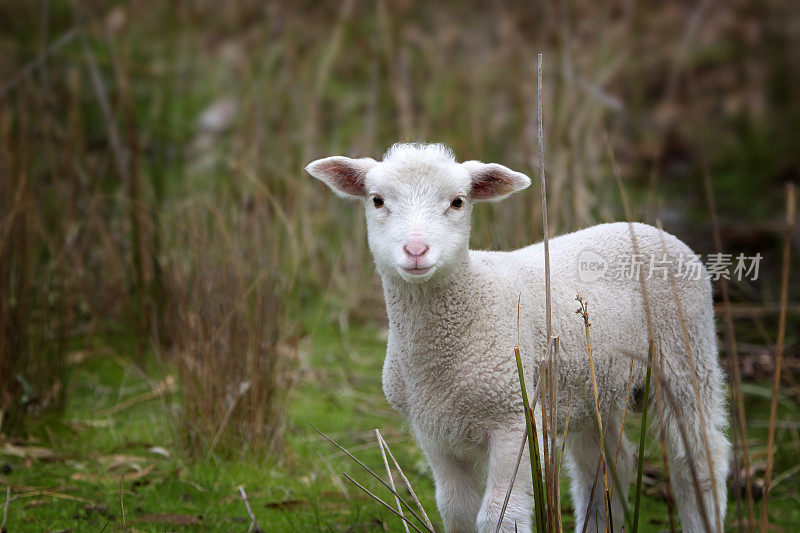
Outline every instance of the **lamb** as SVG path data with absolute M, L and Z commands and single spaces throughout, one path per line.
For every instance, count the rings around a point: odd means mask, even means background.
M 472 208 L 480 201 L 498 201 L 529 186 L 531 179 L 499 164 L 474 161 L 459 163 L 444 144 L 394 144 L 379 162 L 370 158 L 329 157 L 312 162 L 306 170 L 341 196 L 364 204 L 369 244 L 382 283 L 389 322 L 389 335 L 383 373 L 383 388 L 390 405 L 405 416 L 433 471 L 438 509 L 447 532 L 495 531 L 525 428 L 518 376 L 513 351 L 519 339 L 528 385 L 535 384 L 546 341 L 543 243 L 508 252 L 468 250 Z M 559 431 L 563 431 L 569 390 L 571 411 L 565 450 L 578 531 L 582 531 L 600 454 L 583 321 L 575 313 L 577 293 L 591 303 L 591 338 L 607 447 L 616 450 L 632 354 L 647 355 L 649 338 L 640 278 L 613 275 L 599 268 L 632 256 L 632 227 L 640 254 L 673 265 L 649 277 L 646 288 L 654 324 L 654 343 L 663 358 L 663 383 L 678 402 L 665 403 L 661 422 L 668 450 L 672 482 L 684 531 L 705 530 L 690 466 L 694 467 L 711 530 L 725 517 L 729 448 L 722 372 L 718 363 L 711 286 L 706 275 L 678 279 L 676 264 L 694 256 L 689 248 L 675 237 L 643 224 L 612 223 L 599 225 L 550 239 L 553 334 L 559 336 Z M 529 459 L 526 453 L 504 516 L 501 531 L 531 531 L 532 502 Z M 617 470 L 621 490 L 614 490 L 612 513 L 616 528 L 624 523 L 622 506 L 634 471 L 635 450 L 623 436 Z M 593 495 L 587 530 L 604 523 L 604 497 Z M 641 359 L 633 359 L 632 389 L 642 392 L 646 368 Z M 688 336 L 702 402 L 696 404 L 685 340 Z M 673 286 L 675 283 L 687 331 L 683 333 Z M 683 426 L 689 445 L 685 447 L 678 424 Z M 588 262 L 599 270 L 580 269 Z

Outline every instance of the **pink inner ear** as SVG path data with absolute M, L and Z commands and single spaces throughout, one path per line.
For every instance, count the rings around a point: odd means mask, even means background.
M 359 196 L 365 195 L 364 184 L 365 173 L 361 170 L 340 161 L 331 161 L 322 164 L 319 168 L 319 171 L 330 179 L 332 185 L 336 188 L 348 194 Z
M 513 185 L 510 179 L 501 171 L 493 169 L 486 169 L 473 178 L 471 190 L 471 198 L 478 200 L 486 200 L 507 194 Z

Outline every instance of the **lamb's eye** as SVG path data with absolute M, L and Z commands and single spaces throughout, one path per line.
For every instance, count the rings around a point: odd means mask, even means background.
M 463 199 L 460 197 L 455 197 L 451 202 L 450 206 L 454 209 L 460 209 L 463 205 Z
M 375 207 L 376 208 L 380 208 L 384 205 L 384 201 L 382 197 L 378 195 L 374 195 L 372 199 L 373 199 L 373 203 Z

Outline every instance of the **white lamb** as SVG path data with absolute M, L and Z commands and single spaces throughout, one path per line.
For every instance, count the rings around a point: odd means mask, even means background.
M 497 201 L 529 186 L 530 178 L 501 165 L 474 161 L 456 162 L 450 150 L 441 144 L 395 144 L 380 161 L 330 156 L 311 163 L 306 169 L 340 196 L 361 201 L 365 206 L 369 245 L 382 281 L 389 320 L 389 336 L 382 384 L 389 404 L 405 416 L 431 466 L 435 480 L 437 504 L 447 532 L 495 531 L 524 432 L 524 417 L 513 349 L 517 342 L 517 306 L 519 301 L 519 341 L 528 385 L 532 390 L 546 346 L 543 244 L 508 252 L 469 251 L 471 210 L 478 201 Z M 575 312 L 578 293 L 591 304 L 591 338 L 607 447 L 616 450 L 632 352 L 645 358 L 648 351 L 647 321 L 639 278 L 582 270 L 579 262 L 622 262 L 635 252 L 628 223 L 602 224 L 550 240 L 553 334 L 559 336 L 559 419 L 562 432 L 567 409 L 567 393 L 572 393 L 566 452 L 578 532 L 583 528 L 600 453 L 583 320 Z M 691 471 L 694 467 L 708 523 L 713 531 L 725 514 L 729 443 L 724 434 L 726 419 L 722 372 L 718 364 L 710 281 L 700 266 L 698 279 L 674 279 L 687 330 L 684 336 L 670 278 L 657 269 L 646 283 L 652 313 L 656 350 L 664 356 L 664 384 L 676 402 L 664 402 L 664 426 L 673 487 L 684 531 L 703 531 L 705 527 Z M 694 256 L 680 240 L 644 224 L 633 224 L 640 255 L 671 266 L 668 275 L 676 277 L 678 263 Z M 530 531 L 532 503 L 529 460 L 526 452 L 503 522 L 502 531 Z M 621 499 L 626 499 L 636 455 L 632 445 L 623 438 L 616 471 L 622 490 L 614 490 L 612 516 L 616 530 L 624 523 Z M 603 488 L 593 495 L 587 531 L 605 523 Z M 637 358 L 632 373 L 633 396 L 642 396 L 646 366 Z M 696 404 L 685 340 L 689 339 L 702 403 Z M 711 450 L 713 471 L 706 453 L 704 432 Z M 679 425 L 683 426 L 689 446 L 684 446 Z

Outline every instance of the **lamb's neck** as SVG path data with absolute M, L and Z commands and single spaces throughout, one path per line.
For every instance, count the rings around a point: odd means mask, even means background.
M 452 332 L 462 330 L 471 319 L 479 295 L 475 293 L 480 284 L 475 282 L 476 272 L 467 256 L 458 266 L 445 273 L 424 283 L 416 284 L 406 282 L 396 276 L 382 276 L 387 311 L 391 333 L 396 341 L 404 344 L 408 348 L 431 346 L 440 344 L 444 336 L 452 340 Z

